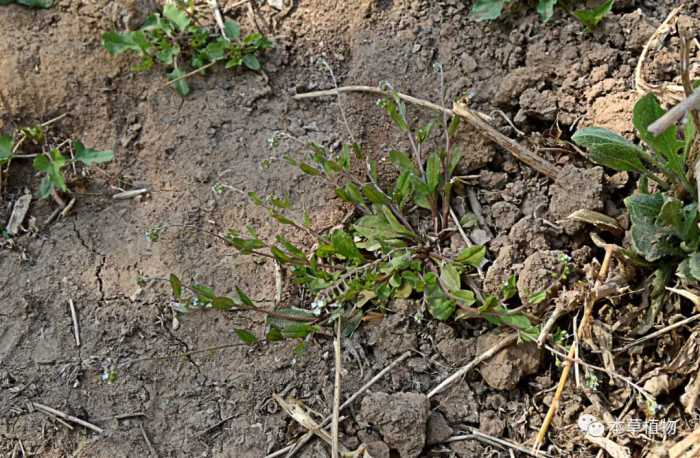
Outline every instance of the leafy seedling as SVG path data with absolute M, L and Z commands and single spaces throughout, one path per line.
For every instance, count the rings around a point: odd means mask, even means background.
M 67 141 L 48 142 L 46 132 L 42 126 L 20 128 L 15 135 L 0 135 L 0 176 L 3 172 L 3 168 L 8 169 L 13 159 L 21 159 L 33 157 L 33 169 L 43 176 L 38 193 L 40 198 L 45 198 L 53 195 L 56 198 L 58 192 L 69 192 L 64 175 L 64 168 L 68 165 L 79 163 L 88 166 L 111 161 L 113 157 L 113 151 L 100 151 L 87 148 L 79 141 Z M 27 147 L 39 152 L 27 155 L 19 152 L 19 147 Z M 73 154 L 69 154 L 65 151 L 70 143 Z
M 224 37 L 207 28 L 197 26 L 180 4 L 165 4 L 162 13 L 155 13 L 148 18 L 139 30 L 128 32 L 107 32 L 102 35 L 102 45 L 112 55 L 130 52 L 139 56 L 141 60 L 132 70 L 137 71 L 148 71 L 157 64 L 163 67 L 167 77 L 178 94 L 185 97 L 191 90 L 185 78 L 194 73 L 200 73 L 218 63 L 224 64 L 225 68 L 233 70 L 245 68 L 258 72 L 261 68 L 258 54 L 272 47 L 272 42 L 257 32 L 242 36 L 239 23 L 227 19 L 224 24 Z

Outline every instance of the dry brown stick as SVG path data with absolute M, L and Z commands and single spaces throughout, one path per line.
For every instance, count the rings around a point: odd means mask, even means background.
M 559 170 L 553 165 L 530 151 L 518 143 L 502 134 L 486 122 L 493 119 L 489 116 L 469 109 L 463 101 L 455 102 L 452 111 L 437 104 L 400 93 L 396 93 L 399 98 L 410 103 L 452 116 L 457 115 L 475 127 L 481 130 L 487 138 L 510 152 L 517 158 L 537 171 L 553 179 L 558 175 Z M 345 92 L 367 92 L 385 96 L 390 94 L 377 87 L 357 85 L 359 86 L 346 86 L 335 89 L 298 94 L 292 97 L 296 100 L 326 96 L 330 96 Z
M 217 25 L 220 31 L 222 38 L 227 41 L 230 41 L 229 37 L 226 35 L 225 28 L 223 20 L 219 6 L 217 0 L 208 0 L 208 3 L 214 17 Z
M 572 367 L 575 354 L 576 346 L 572 345 L 567 355 L 557 388 L 542 425 L 535 439 L 533 446 L 533 450 L 538 450 L 544 443 L 545 436 L 554 417 L 557 411 L 559 402 L 570 373 Z M 590 292 L 585 305 L 582 319 L 579 324 L 578 329 L 574 331 L 580 336 L 587 325 L 597 298 L 594 290 Z M 607 276 L 611 259 L 614 249 L 614 245 L 606 245 L 605 256 L 596 281 L 596 286 L 600 285 Z
M 143 422 L 139 422 L 139 426 L 142 436 L 148 447 L 152 455 L 157 458 L 158 454 L 148 436 L 143 426 Z
M 214 61 L 196 69 L 171 80 L 169 80 L 165 85 L 164 83 L 163 87 L 168 87 L 181 80 L 197 74 L 215 65 L 219 61 Z
M 54 416 L 59 417 L 66 420 L 82 426 L 86 428 L 90 429 L 99 434 L 103 434 L 104 430 L 91 423 L 88 422 L 50 407 L 36 402 L 32 402 L 33 407 L 37 408 L 45 413 L 48 413 Z
M 542 452 L 534 452 L 519 444 L 508 441 L 504 439 L 485 434 L 477 429 L 469 427 L 469 434 L 453 436 L 444 441 L 443 443 L 449 443 L 464 440 L 477 439 L 492 445 L 496 444 L 506 448 L 516 450 L 527 455 L 538 457 L 547 457 L 548 455 Z
M 407 351 L 377 374 L 342 404 L 339 409 L 341 411 L 353 403 L 358 397 L 399 364 L 410 356 L 411 352 Z M 308 432 L 297 441 L 297 442 L 266 456 L 265 458 L 274 458 L 282 455 L 288 452 L 293 453 L 304 445 L 313 437 L 313 433 Z M 329 423 L 328 422 L 332 420 L 332 416 L 327 416 L 321 424 L 321 428 Z
M 79 327 L 76 310 L 73 301 L 69 297 L 68 302 L 69 306 L 73 325 L 74 334 L 77 346 L 80 347 L 80 332 Z
M 476 357 L 468 364 L 461 368 L 442 382 L 428 393 L 427 397 L 431 398 L 442 391 L 448 386 L 465 375 L 468 372 L 482 362 L 489 359 L 505 348 L 517 342 L 518 335 L 516 333 L 505 338 L 495 345 Z
M 684 116 L 687 112 L 700 108 L 700 88 L 697 88 L 691 95 L 671 109 L 659 119 L 654 122 L 648 127 L 648 131 L 654 135 L 658 136 Z
M 683 7 L 683 4 L 670 12 L 666 18 L 659 26 L 647 41 L 640 55 L 634 72 L 635 82 L 635 86 L 638 93 L 643 94 L 647 92 L 656 92 L 662 95 L 664 86 L 659 87 L 655 87 L 645 81 L 642 75 L 642 69 L 651 45 L 658 40 L 660 36 L 669 30 L 669 25 L 674 19 Z
M 515 157 L 535 170 L 554 180 L 560 172 L 558 168 L 521 145 L 517 142 L 502 134 L 482 119 L 462 101 L 458 101 L 453 104 L 453 110 L 454 114 L 459 116 L 475 127 L 479 128 L 485 136 L 495 143 L 507 150 Z
M 335 373 L 334 398 L 331 427 L 332 449 L 331 458 L 338 458 L 339 448 L 338 432 L 339 424 L 340 398 L 341 371 L 342 369 L 341 346 L 341 320 L 339 317 L 336 323 L 336 337 L 334 341 L 335 359 Z
M 613 350 L 616 353 L 627 351 L 631 348 L 649 340 L 651 340 L 672 330 L 690 323 L 699 319 L 700 319 L 700 314 L 697 314 L 690 317 L 680 321 L 672 324 L 652 333 L 642 337 L 628 344 Z

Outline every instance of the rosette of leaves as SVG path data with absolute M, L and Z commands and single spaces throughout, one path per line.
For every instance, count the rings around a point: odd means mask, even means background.
M 698 228 L 697 187 L 688 179 L 689 173 L 687 162 L 695 136 L 695 128 L 692 117 L 688 117 L 681 140 L 677 127 L 672 126 L 658 136 L 651 135 L 647 127 L 666 113 L 654 95 L 648 94 L 637 102 L 633 111 L 633 124 L 645 147 L 633 143 L 615 133 L 605 129 L 595 127 L 579 129 L 572 138 L 574 142 L 588 150 L 590 159 L 599 164 L 615 170 L 638 173 L 640 177 L 636 192 L 625 199 L 630 221 L 629 237 L 633 251 L 642 258 L 646 265 L 675 266 L 679 278 L 694 281 L 700 280 L 700 232 Z
M 554 13 L 555 6 L 559 5 L 568 13 L 572 15 L 577 19 L 591 32 L 611 10 L 615 0 L 606 0 L 598 6 L 588 9 L 572 10 L 568 2 L 555 0 L 538 0 L 536 9 L 541 18 L 545 22 L 550 20 Z M 470 17 L 478 21 L 493 20 L 498 19 L 502 14 L 503 8 L 514 2 L 511 0 L 476 0 L 472 6 L 470 13 Z
M 316 242 L 314 251 L 307 252 L 280 234 L 272 241 L 264 241 L 250 226 L 246 232 L 230 231 L 223 238 L 240 253 L 274 259 L 309 299 L 307 308 L 280 307 L 268 312 L 255 308 L 268 314 L 268 339 L 302 337 L 341 316 L 345 334 L 351 334 L 368 314 L 390 312 L 395 300 L 411 300 L 419 304 L 416 320 L 426 316 L 442 321 L 481 318 L 519 330 L 524 338 L 532 338 L 539 334 L 526 315 L 511 313 L 503 303 L 515 292 L 513 281 L 501 298 L 489 297 L 480 302 L 467 280 L 483 264 L 486 251 L 483 246 L 470 246 L 450 255 L 447 235 L 456 231 L 450 211 L 454 172 L 461 156 L 452 139 L 459 125 L 459 118 L 432 122 L 417 129 L 411 128 L 404 104 L 396 94 L 379 102 L 399 129 L 409 137 L 410 153 L 394 149 L 389 156 L 398 176 L 388 185 L 381 186 L 376 163 L 366 156 L 359 144 L 346 145 L 335 152 L 313 142 L 304 158 L 285 156 L 286 161 L 305 174 L 325 182 L 334 188 L 337 197 L 354 207 L 357 218 L 351 223 L 324 235 L 313 231 L 308 214 L 297 222 L 288 198 L 248 194 L 252 202 L 266 210 L 270 218 L 307 234 Z M 430 136 L 434 127 L 441 124 L 444 132 L 444 147 L 431 147 Z M 239 292 L 239 298 L 220 302 L 233 309 L 253 307 Z M 220 304 L 214 296 L 198 293 L 198 303 L 206 302 L 216 309 Z M 368 171 L 362 176 L 355 176 L 357 161 Z
M 244 67 L 254 71 L 260 70 L 261 66 L 258 55 L 263 51 L 272 47 L 271 42 L 261 34 L 256 32 L 242 37 L 239 23 L 227 19 L 224 24 L 224 36 L 211 32 L 208 28 L 197 26 L 183 8 L 177 4 L 168 4 L 163 7 L 163 12 L 150 15 L 139 30 L 128 32 L 107 32 L 102 35 L 102 45 L 112 56 L 131 51 L 141 57 L 141 61 L 132 70 L 137 71 L 146 71 L 152 69 L 156 63 L 163 66 L 169 79 L 178 93 L 183 96 L 189 94 L 190 88 L 184 76 L 191 71 L 205 71 L 208 67 L 222 62 L 228 70 Z

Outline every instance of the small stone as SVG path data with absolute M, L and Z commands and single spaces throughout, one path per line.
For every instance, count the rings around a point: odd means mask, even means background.
M 413 54 L 414 53 L 419 53 L 422 48 L 422 47 L 419 43 L 415 43 L 412 49 Z

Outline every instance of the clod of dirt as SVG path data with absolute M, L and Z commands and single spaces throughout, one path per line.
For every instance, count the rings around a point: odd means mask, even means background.
M 461 339 L 447 338 L 440 341 L 437 346 L 439 353 L 451 364 L 455 366 L 461 365 L 475 356 L 475 342 L 471 339 Z
M 508 175 L 503 172 L 495 172 L 487 170 L 481 170 L 479 177 L 479 184 L 482 188 L 491 190 L 502 189 L 508 182 Z
M 503 201 L 498 201 L 491 208 L 490 214 L 494 227 L 500 230 L 508 230 L 517 222 L 521 215 L 521 211 L 517 206 L 511 203 Z
M 484 454 L 484 450 L 481 444 L 474 440 L 469 440 L 465 441 L 461 441 L 453 442 L 449 444 L 450 449 L 460 458 L 472 458 L 481 456 Z
M 549 90 L 541 91 L 535 88 L 527 88 L 520 96 L 519 101 L 522 112 L 529 117 L 546 121 L 554 121 L 558 108 L 558 97 L 553 91 Z
M 402 353 L 408 350 L 415 349 L 417 345 L 417 336 L 415 332 L 407 330 L 408 324 L 405 320 L 405 316 L 398 314 L 386 316 L 383 320 L 375 325 L 369 327 L 369 333 L 368 344 L 374 347 L 374 351 L 378 359 L 385 362 Z
M 495 145 L 474 129 L 470 127 L 465 127 L 460 129 L 455 138 L 455 144 L 459 145 L 463 155 L 459 164 L 459 172 L 466 174 L 484 167 L 492 161 L 495 156 L 497 151 Z
M 509 278 L 514 272 L 514 265 L 522 261 L 522 257 L 514 245 L 505 245 L 500 249 L 497 257 L 486 273 L 483 283 L 483 291 L 490 294 L 498 294 L 502 288 L 507 282 Z
M 554 183 L 550 188 L 551 199 L 549 211 L 552 216 L 563 228 L 566 234 L 573 235 L 584 227 L 584 223 L 564 219 L 575 211 L 582 209 L 601 211 L 603 207 L 603 184 L 604 172 L 601 166 L 588 169 L 581 169 L 571 165 L 567 165 L 562 169 Z
M 455 385 L 444 393 L 438 396 L 439 404 L 439 409 L 450 424 L 467 423 L 478 423 L 478 412 L 475 407 L 478 403 L 474 393 L 466 381 Z
M 415 393 L 403 393 L 389 394 L 380 392 L 371 394 L 363 399 L 359 416 L 359 422 L 375 427 L 381 434 L 385 443 L 392 449 L 397 450 L 401 458 L 412 458 L 420 455 L 426 443 L 426 427 L 430 413 L 430 402 L 426 395 Z
M 566 256 L 562 251 L 553 250 L 551 251 L 543 251 L 534 253 L 526 259 L 518 276 L 517 287 L 519 295 L 522 301 L 526 302 L 531 295 L 542 291 L 547 291 L 547 296 L 550 297 L 556 292 L 560 284 L 560 278 L 564 268 L 564 264 L 561 257 Z
M 484 433 L 494 437 L 498 437 L 502 436 L 505 429 L 505 421 L 498 417 L 497 413 L 492 410 L 486 410 L 480 413 L 479 424 L 479 430 Z
M 479 370 L 486 383 L 493 388 L 503 390 L 515 388 L 522 377 L 536 373 L 540 363 L 540 350 L 534 342 L 528 342 L 508 347 L 501 351 L 481 365 Z M 477 340 L 477 353 L 481 354 L 494 346 L 507 336 L 499 332 L 492 332 L 481 336 Z
M 527 89 L 535 86 L 542 78 L 543 76 L 529 67 L 521 68 L 516 69 L 507 75 L 501 82 L 495 96 L 495 103 L 498 105 L 508 107 L 516 105 L 521 94 Z
M 644 14 L 639 9 L 631 13 L 625 14 L 620 17 L 619 22 L 625 34 L 625 47 L 630 50 L 637 51 L 641 51 L 648 40 L 652 35 L 656 28 Z
M 110 18 L 114 24 L 121 28 L 125 28 L 129 30 L 135 30 L 143 23 L 148 16 L 158 10 L 158 3 L 154 0 L 117 0 L 111 4 Z
M 426 442 L 428 446 L 442 443 L 453 435 L 453 430 L 449 425 L 444 416 L 438 412 L 432 412 L 428 420 L 427 429 L 427 435 Z
M 639 96 L 635 91 L 618 91 L 596 98 L 590 107 L 586 117 L 580 125 L 580 127 L 586 127 L 590 126 L 601 127 L 611 130 L 627 137 L 631 137 L 634 135 L 633 126 L 631 122 L 633 108 Z
M 391 454 L 390 449 L 388 445 L 381 441 L 375 441 L 366 444 L 368 454 L 373 458 L 390 458 Z
M 532 253 L 543 250 L 547 250 L 551 248 L 552 232 L 551 228 L 544 225 L 541 219 L 528 216 L 517 222 L 510 230 L 509 237 L 514 247 L 521 255 L 526 256 Z

